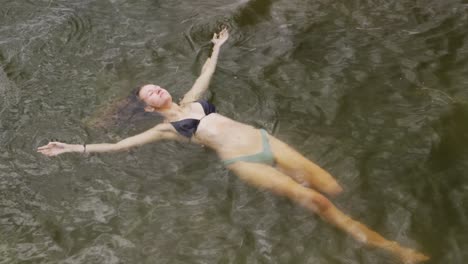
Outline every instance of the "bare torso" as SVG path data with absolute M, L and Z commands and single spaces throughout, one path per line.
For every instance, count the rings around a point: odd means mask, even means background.
M 217 113 L 213 113 L 205 116 L 203 109 L 200 104 L 196 103 L 186 104 L 182 109 L 183 110 L 176 120 L 166 120 L 166 122 L 171 122 L 188 118 L 193 118 L 201 120 L 195 134 L 192 138 L 192 142 L 209 147 L 217 152 L 222 159 L 228 159 L 244 155 L 254 154 L 262 149 L 262 144 L 260 138 L 260 134 L 259 130 L 252 126 L 236 121 Z

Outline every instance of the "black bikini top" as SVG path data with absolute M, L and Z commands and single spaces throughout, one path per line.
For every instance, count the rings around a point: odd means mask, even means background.
M 175 128 L 178 133 L 186 137 L 191 138 L 196 132 L 201 119 L 195 119 L 187 118 L 189 119 L 184 119 L 179 121 L 171 122 L 170 122 L 174 128 Z M 208 115 L 212 113 L 216 113 L 216 109 L 214 105 L 210 103 L 205 100 L 200 100 L 196 101 L 196 102 L 200 103 L 203 108 L 205 115 L 202 119 Z

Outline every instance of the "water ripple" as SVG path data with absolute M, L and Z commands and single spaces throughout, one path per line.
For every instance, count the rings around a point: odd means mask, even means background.
M 152 126 L 161 120 L 151 116 L 142 117 L 142 122 L 123 118 L 120 122 L 100 127 L 82 124 L 84 119 L 105 120 L 132 88 L 142 82 L 158 82 L 179 97 L 191 86 L 210 51 L 212 33 L 222 25 L 229 26 L 231 37 L 222 50 L 215 76 L 210 85 L 211 98 L 223 114 L 267 129 L 331 172 L 345 188 L 343 195 L 333 200 L 339 208 L 392 239 L 432 255 L 434 263 L 456 263 L 466 258 L 466 208 L 467 133 L 466 122 L 468 44 L 467 35 L 468 8 L 462 0 L 440 1 L 303 1 L 299 0 L 175 1 L 86 0 L 75 2 L 46 0 L 21 2 L 6 0 L 0 11 L 0 217 L 0 263 L 259 263 L 394 263 L 386 254 L 370 250 L 287 200 L 246 185 L 223 168 L 214 154 L 202 148 L 175 143 L 159 143 L 123 153 L 84 156 L 77 153 L 48 159 L 35 153 L 35 148 L 54 138 L 70 142 L 114 142 Z
M 0 117 L 2 117 L 3 112 L 7 109 L 11 110 L 13 109 L 15 105 L 19 103 L 19 90 L 14 83 L 10 81 L 10 79 L 0 65 L 0 98 L 1 102 L 0 107 Z
M 66 35 L 62 38 L 64 43 L 64 44 L 77 43 L 81 42 L 85 37 L 85 35 L 90 33 L 93 28 L 90 20 L 88 17 L 76 12 L 72 12 L 67 16 L 67 20 L 65 22 L 67 26 L 67 30 L 62 32 Z

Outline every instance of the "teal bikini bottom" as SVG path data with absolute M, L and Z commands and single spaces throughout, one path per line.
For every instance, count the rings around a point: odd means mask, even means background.
M 222 161 L 225 166 L 229 165 L 236 162 L 241 161 L 253 163 L 260 163 L 268 165 L 274 165 L 275 163 L 275 159 L 270 146 L 267 133 L 264 129 L 260 129 L 262 139 L 262 143 L 263 149 L 261 152 L 251 155 L 241 156 L 238 157 L 225 160 Z

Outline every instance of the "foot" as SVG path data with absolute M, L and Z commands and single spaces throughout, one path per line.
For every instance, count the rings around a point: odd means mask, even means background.
M 404 264 L 411 264 L 420 263 L 428 260 L 431 259 L 427 256 L 414 250 L 405 248 L 406 249 L 402 249 L 399 253 L 399 258 L 401 259 Z

